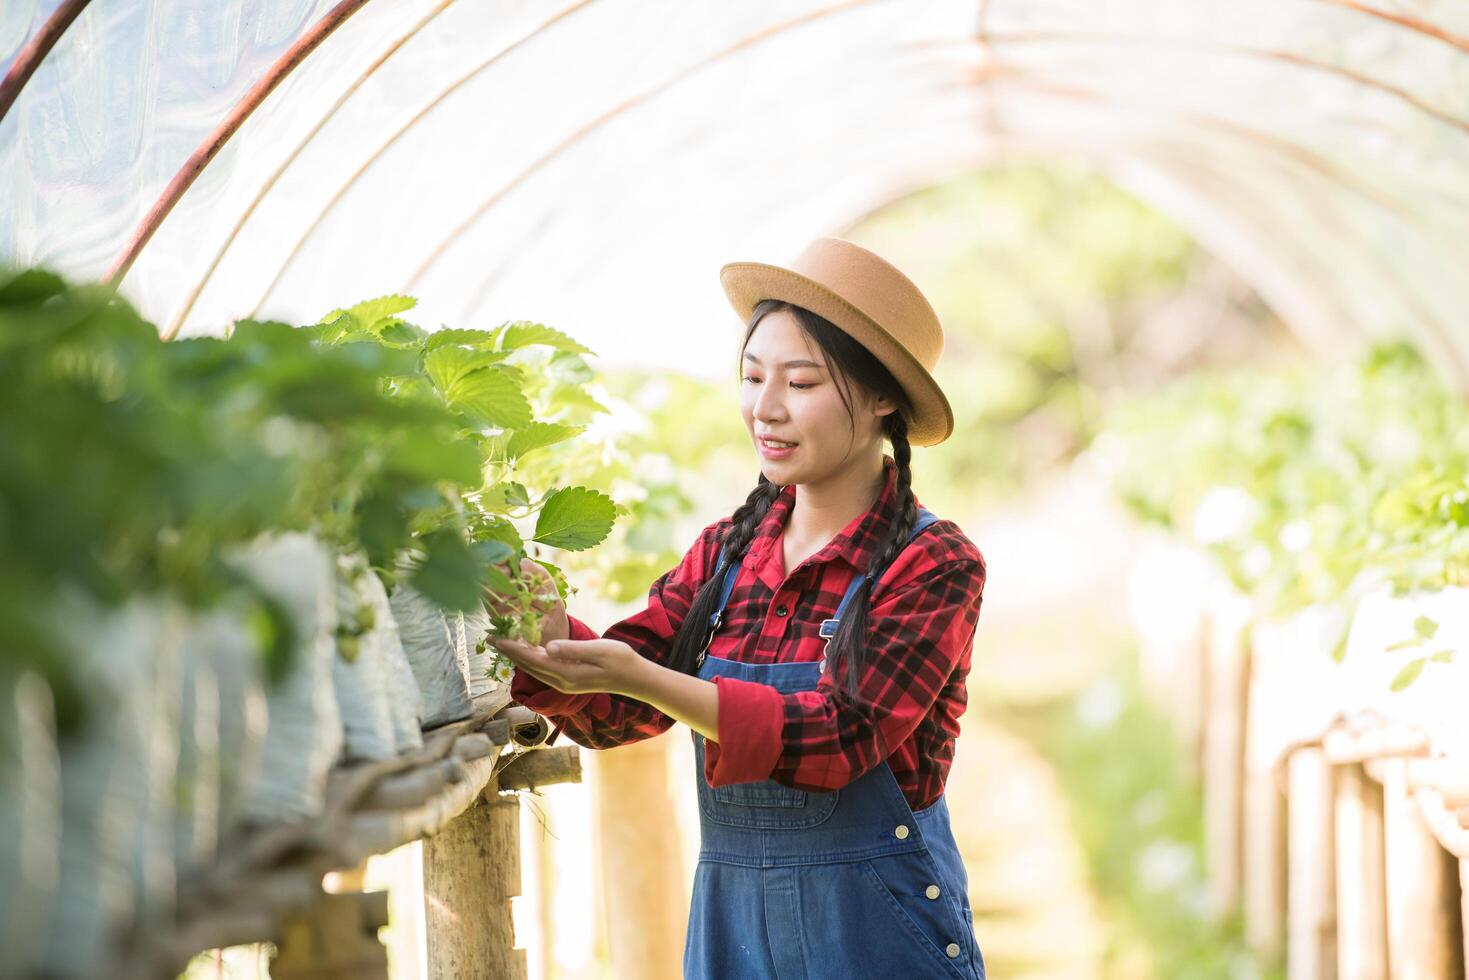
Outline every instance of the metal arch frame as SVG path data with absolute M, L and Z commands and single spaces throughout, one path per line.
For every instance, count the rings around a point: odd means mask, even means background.
M 1320 2 L 1349 9 L 1365 15 L 1370 16 L 1440 41 L 1465 52 L 1469 52 L 1469 39 L 1438 27 L 1430 22 L 1418 17 L 1385 10 L 1357 0 L 1316 0 Z
M 657 96 L 674 84 L 737 52 L 762 43 L 784 32 L 827 17 L 872 5 L 881 0 L 848 0 L 840 3 L 768 25 L 760 30 L 741 38 L 695 64 L 691 65 L 616 105 L 579 127 L 539 157 L 483 201 L 436 245 L 405 282 L 403 289 L 409 292 L 457 239 L 474 225 L 502 199 L 539 169 L 581 140 L 617 117 Z
M 409 292 L 452 243 L 509 192 L 538 168 L 609 119 L 657 91 L 697 70 L 701 66 L 693 66 L 656 87 L 613 109 L 575 131 L 483 202 L 436 246 L 405 283 L 403 289 Z M 1420 101 L 1410 93 L 1367 76 L 1289 53 L 1250 48 L 1236 45 L 1209 45 L 1196 42 L 1191 46 L 1215 48 L 1233 54 L 1279 60 L 1297 67 L 1343 77 L 1357 84 L 1389 94 L 1432 117 L 1469 133 L 1469 122 L 1436 109 Z M 986 31 L 983 36 L 984 43 L 1051 39 L 1088 41 L 1101 40 L 1146 41 L 1121 35 L 1092 34 L 1073 32 L 1049 32 L 1018 34 L 996 34 Z M 713 61 L 728 54 L 726 49 L 700 64 Z M 1180 41 L 1178 47 L 1189 46 Z
M 432 10 L 392 43 L 351 83 L 264 182 L 241 213 L 200 278 L 189 290 L 180 309 L 173 316 L 161 334 L 166 341 L 174 338 L 228 251 L 263 199 L 343 106 L 350 100 L 372 75 L 456 0 L 440 0 Z
M 185 162 L 169 183 L 104 276 L 103 281 L 115 290 L 165 218 L 223 146 L 279 84 L 344 22 L 365 6 L 368 0 L 341 0 L 332 9 L 295 40 L 292 44 L 245 94 Z
M 172 319 L 164 336 L 172 339 L 182 328 L 183 322 L 234 242 L 266 195 L 336 113 L 369 77 L 455 0 L 442 0 L 439 6 L 400 38 L 355 81 L 262 186 L 235 224 L 202 277 L 189 292 L 183 307 Z M 251 315 L 255 315 L 267 299 L 304 242 L 349 186 L 386 147 L 382 147 L 340 187 L 324 210 L 296 243 L 283 266 L 254 305 Z M 581 0 L 546 20 L 525 36 L 475 69 L 471 74 L 482 70 L 505 53 L 535 37 L 562 19 L 588 6 L 592 0 Z M 432 101 L 391 138 L 395 140 L 424 113 L 453 90 L 467 81 L 467 77 L 457 81 Z
M 1314 158 L 1314 166 L 1302 159 L 1297 160 L 1329 182 L 1390 212 L 1396 217 L 1402 216 L 1400 209 L 1390 205 L 1375 194 L 1368 194 L 1354 181 L 1346 181 L 1328 166 L 1322 166 L 1322 158 L 1308 150 L 1286 143 L 1272 136 L 1236 122 L 1208 114 L 1189 111 L 1178 115 L 1204 127 L 1233 133 L 1284 155 Z M 1441 351 L 1454 352 L 1455 380 L 1460 389 L 1469 389 L 1469 365 L 1454 338 L 1440 319 L 1422 308 L 1413 292 L 1395 276 L 1373 266 L 1371 270 L 1414 316 L 1413 324 L 1432 338 Z M 991 80 L 1001 85 L 1028 88 L 1040 94 L 1070 101 L 1082 101 L 1094 104 L 1108 104 L 1116 101 L 1104 95 L 1063 85 L 1041 82 L 1019 72 L 1001 76 Z M 1409 215 L 1406 220 L 1418 226 Z
M 80 14 L 87 7 L 90 0 L 65 0 L 52 13 L 40 30 L 25 43 L 0 84 L 0 122 L 4 119 L 35 71 Z
M 1390 95 L 1413 109 L 1469 135 L 1469 120 L 1428 104 L 1409 91 L 1346 68 L 1321 62 L 1291 52 L 1215 42 L 1177 38 L 1149 38 L 1140 36 L 1081 31 L 1043 31 L 985 34 L 987 43 L 1013 44 L 1054 42 L 1083 44 L 1096 42 L 1141 47 L 1210 51 L 1246 57 L 1278 61 L 1296 67 L 1345 79 L 1366 88 Z
M 524 39 L 494 55 L 457 79 L 398 129 L 342 184 L 286 255 L 277 272 L 252 309 L 252 317 L 266 303 L 307 242 L 353 185 L 414 126 L 452 94 L 532 36 Z M 579 128 L 516 175 L 496 193 L 496 198 L 521 183 L 542 166 L 586 135 L 649 95 L 724 55 L 727 50 L 679 72 L 649 90 L 610 109 Z M 849 0 L 843 3 L 771 25 L 737 43 L 755 43 L 792 26 L 856 7 L 873 3 L 879 0 Z M 446 246 L 447 238 L 431 251 L 429 259 L 412 274 L 402 288 L 405 292 L 413 288 L 425 269 Z M 593 0 L 581 0 L 578 4 L 557 16 L 556 20 L 589 4 Z M 494 199 L 481 204 L 476 214 L 486 211 L 495 203 Z M 472 219 L 450 232 L 450 239 L 471 223 Z
M 589 6 L 595 0 L 578 0 L 542 23 L 533 30 L 483 61 L 456 79 L 446 88 L 423 106 L 362 162 L 358 167 L 338 188 L 290 249 L 281 265 L 253 306 L 250 315 L 258 315 L 260 308 L 267 302 L 300 251 L 347 192 L 377 161 L 411 129 L 451 95 L 508 54 L 529 42 L 567 17 Z

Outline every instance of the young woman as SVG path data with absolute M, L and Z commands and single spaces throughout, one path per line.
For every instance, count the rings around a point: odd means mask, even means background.
M 512 695 L 587 748 L 605 748 L 657 735 L 680 721 L 693 730 L 702 838 L 683 962 L 689 978 L 984 978 L 983 960 L 974 937 L 964 866 L 954 840 L 943 790 L 966 701 L 965 679 L 985 581 L 985 559 L 957 525 L 922 510 L 912 488 L 909 444 L 934 445 L 952 433 L 952 411 L 931 374 L 943 347 L 942 325 L 916 286 L 883 258 L 846 240 L 815 240 L 789 268 L 745 261 L 721 268 L 722 286 L 747 328 L 740 354 L 742 416 L 760 457 L 760 480 L 741 508 L 708 526 L 680 563 L 651 585 L 648 607 L 598 635 L 558 605 L 545 619 L 544 647 L 502 640 L 496 645 L 518 665 Z M 529 560 L 524 569 L 550 586 L 547 572 Z

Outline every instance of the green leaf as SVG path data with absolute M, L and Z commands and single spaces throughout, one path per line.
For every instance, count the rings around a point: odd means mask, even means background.
M 1385 648 L 1385 652 L 1393 652 L 1418 646 L 1422 642 L 1420 638 L 1415 637 L 1408 639 L 1399 641 L 1389 645 Z
M 1426 616 L 1421 615 L 1414 619 L 1413 627 L 1417 635 L 1425 639 L 1430 639 L 1435 635 L 1438 629 L 1438 624 L 1433 620 Z
M 573 385 L 563 385 L 557 387 L 551 394 L 549 400 L 550 407 L 553 412 L 566 409 L 586 409 L 596 413 L 609 414 L 609 410 L 599 402 L 582 387 Z
M 486 539 L 473 542 L 470 547 L 476 558 L 487 566 L 506 561 L 520 550 L 503 541 L 496 539 Z
M 466 541 L 454 531 L 445 529 L 424 536 L 421 541 L 426 556 L 414 570 L 410 579 L 411 586 L 443 608 L 451 610 L 473 611 L 481 602 L 480 585 L 485 569 Z
M 505 484 L 505 498 L 508 503 L 517 506 L 529 506 L 530 502 L 527 488 L 521 483 L 513 481 Z
M 19 270 L 7 270 L 0 274 L 0 304 L 34 303 L 62 293 L 66 288 L 66 284 L 62 277 L 48 270 L 37 268 L 28 268 Z
M 1455 655 L 1455 651 L 1447 649 L 1434 652 L 1428 659 L 1433 662 L 1442 663 L 1452 663 Z
M 513 459 L 517 459 L 532 451 L 562 442 L 585 431 L 586 426 L 534 421 L 527 425 L 514 430 L 507 448 L 507 454 Z
M 423 438 L 403 438 L 395 441 L 388 450 L 387 461 L 392 470 L 414 478 L 429 481 L 448 480 L 465 487 L 472 487 L 479 482 L 481 461 L 478 451 L 471 442 L 463 440 L 446 441 Z
M 423 360 L 424 371 L 439 390 L 447 393 L 466 376 L 482 368 L 493 365 L 498 359 L 496 354 L 470 350 L 457 346 L 441 346 L 428 351 Z
M 1391 682 L 1390 689 L 1395 692 L 1401 691 L 1412 683 L 1421 674 L 1427 659 L 1420 657 L 1409 661 L 1398 673 Z
M 466 374 L 445 393 L 446 402 L 452 408 L 488 424 L 504 428 L 519 428 L 531 423 L 531 407 L 515 377 L 495 368 L 486 368 Z
M 546 501 L 538 515 L 534 539 L 549 546 L 574 551 L 590 548 L 604 540 L 610 531 L 615 518 L 615 506 L 610 498 L 596 491 L 582 487 L 567 487 L 556 491 Z
M 451 328 L 443 328 L 429 334 L 425 342 L 425 349 L 431 351 L 446 345 L 463 345 L 487 352 L 493 352 L 496 336 L 494 332 L 473 329 Z M 498 351 L 497 357 L 503 358 L 506 354 Z
M 515 321 L 501 327 L 497 336 L 499 349 L 512 349 L 535 345 L 548 346 L 561 351 L 583 354 L 595 353 L 566 334 L 548 326 L 532 321 Z

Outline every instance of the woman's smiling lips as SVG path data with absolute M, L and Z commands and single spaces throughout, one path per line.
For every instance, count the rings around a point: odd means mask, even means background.
M 797 448 L 797 444 L 773 445 L 764 437 L 757 437 L 760 451 L 762 456 L 768 459 L 783 459 L 794 453 Z

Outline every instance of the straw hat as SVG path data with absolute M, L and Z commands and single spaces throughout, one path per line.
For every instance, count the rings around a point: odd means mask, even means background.
M 757 302 L 764 299 L 781 299 L 820 315 L 859 341 L 888 368 L 913 403 L 915 414 L 909 426 L 909 443 L 922 446 L 939 444 L 953 432 L 953 414 L 949 402 L 931 374 L 944 348 L 943 329 L 935 312 L 915 284 L 893 265 L 869 250 L 837 237 L 814 239 L 790 266 L 744 261 L 727 263 L 720 268 L 721 285 L 741 320 L 747 323 Z

